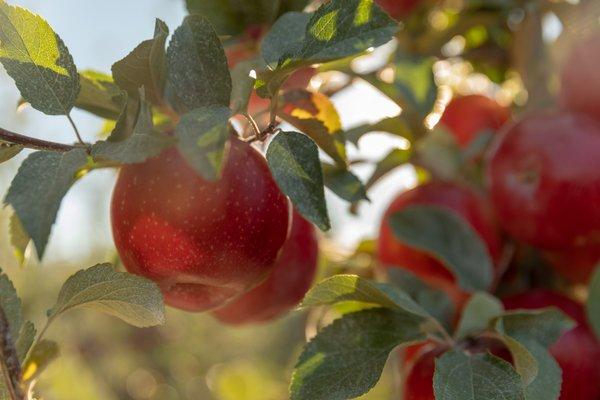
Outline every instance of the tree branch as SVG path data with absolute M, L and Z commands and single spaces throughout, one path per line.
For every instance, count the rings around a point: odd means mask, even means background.
M 77 148 L 77 146 L 72 145 L 53 142 L 33 138 L 12 132 L 2 128 L 0 128 L 0 140 L 15 144 L 21 145 L 28 148 L 39 150 L 48 150 L 53 151 L 66 152 L 71 150 Z
M 3 309 L 0 306 L 0 361 L 6 386 L 11 400 L 24 400 L 25 398 L 21 386 L 21 381 L 22 373 L 20 363 L 13 339 L 11 335 L 9 323 Z

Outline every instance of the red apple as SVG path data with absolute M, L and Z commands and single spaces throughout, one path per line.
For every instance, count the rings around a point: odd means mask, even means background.
M 236 139 L 231 139 L 228 153 L 220 180 L 213 182 L 204 180 L 186 162 L 175 148 L 168 149 L 158 156 L 141 163 L 122 167 L 112 196 L 111 215 L 114 240 L 123 263 L 128 271 L 152 279 L 160 286 L 168 305 L 190 311 L 202 311 L 217 307 L 243 294 L 263 281 L 271 270 L 279 251 L 286 239 L 289 215 L 288 201 L 274 182 L 264 158 L 252 147 Z
M 509 120 L 510 116 L 510 110 L 500 105 L 495 101 L 487 97 L 480 95 L 469 95 L 466 96 L 454 98 L 447 106 L 440 120 L 440 124 L 448 129 L 453 135 L 461 147 L 465 147 L 479 134 L 487 130 L 495 132 Z
M 282 315 L 290 310 L 300 302 L 312 284 L 316 273 L 318 248 L 314 227 L 294 210 L 291 230 L 289 236 L 282 248 L 273 270 L 266 281 L 227 305 L 214 311 L 213 315 L 222 322 L 233 325 L 270 321 Z
M 581 246 L 573 247 L 565 250 L 545 252 L 544 255 L 554 269 L 573 283 L 581 283 L 585 284 L 589 282 L 596 266 L 600 263 L 600 244 L 595 245 Z
M 578 325 L 566 333 L 554 344 L 550 348 L 550 352 L 562 369 L 563 384 L 562 383 L 560 400 L 596 400 L 600 399 L 600 355 L 600 344 L 586 323 L 585 312 L 582 306 L 567 297 L 557 293 L 545 290 L 536 290 L 530 292 L 511 297 L 503 300 L 506 309 L 536 309 L 554 306 L 560 309 L 576 321 Z
M 508 233 L 515 238 L 540 248 L 559 250 L 582 246 L 600 244 L 600 146 L 600 122 L 581 114 L 554 111 L 529 115 L 504 131 L 492 147 L 488 160 L 488 180 L 493 204 L 499 220 Z
M 463 218 L 479 234 L 486 245 L 493 259 L 497 259 L 501 252 L 501 240 L 498 235 L 492 215 L 485 200 L 470 189 L 451 183 L 431 182 L 402 193 L 393 201 L 386 211 L 381 224 L 378 245 L 378 256 L 381 263 L 387 267 L 399 267 L 409 270 L 433 286 L 445 291 L 460 304 L 465 298 L 465 294 L 456 287 L 454 275 L 432 256 L 403 243 L 394 236 L 388 222 L 389 217 L 393 214 L 413 205 L 431 205 L 443 207 L 456 213 Z
M 394 19 L 401 19 L 408 16 L 423 0 L 375 0 L 376 3 Z
M 600 119 L 600 70 L 598 67 L 600 64 L 600 34 L 597 33 L 574 44 L 568 56 L 562 69 L 561 78 L 561 89 L 559 97 L 559 101 L 562 106 L 570 110 L 583 112 L 596 119 Z

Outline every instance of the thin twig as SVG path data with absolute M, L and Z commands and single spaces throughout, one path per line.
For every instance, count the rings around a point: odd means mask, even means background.
M 77 146 L 42 140 L 19 134 L 0 128 L 0 140 L 14 144 L 20 145 L 29 148 L 39 150 L 45 150 L 65 152 L 75 149 Z
M 21 381 L 22 373 L 19 359 L 10 330 L 10 327 L 4 310 L 0 306 L 0 361 L 7 390 L 11 400 L 24 400 L 24 395 L 21 386 Z
M 255 136 L 259 136 L 261 131 L 257 123 L 252 117 L 251 115 L 246 112 L 241 114 L 249 123 L 253 131 L 254 135 Z

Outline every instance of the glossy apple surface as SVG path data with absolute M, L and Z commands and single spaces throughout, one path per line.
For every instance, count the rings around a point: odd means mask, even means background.
M 446 108 L 440 120 L 440 125 L 448 129 L 456 139 L 461 148 L 467 146 L 477 135 L 487 131 L 495 132 L 505 124 L 510 117 L 510 110 L 500 105 L 495 101 L 487 97 L 480 95 L 469 95 L 452 99 Z
M 203 311 L 222 305 L 261 283 L 270 271 L 287 234 L 289 214 L 288 201 L 274 182 L 264 158 L 250 146 L 232 138 L 221 177 L 218 181 L 210 182 L 203 179 L 190 167 L 175 148 L 168 149 L 159 156 L 139 164 L 122 166 L 113 194 L 111 206 L 111 218 L 114 240 L 121 259 L 128 271 L 152 279 L 160 286 L 168 305 L 190 311 Z
M 578 325 L 566 333 L 554 344 L 550 348 L 550 352 L 562 369 L 563 381 L 561 388 L 560 400 L 595 400 L 600 399 L 600 345 L 586 322 L 585 311 L 581 305 L 561 294 L 545 290 L 537 290 L 503 299 L 506 309 L 536 309 L 554 306 L 560 309 L 574 320 Z
M 571 49 L 562 69 L 561 76 L 561 88 L 559 96 L 559 102 L 564 108 L 585 113 L 594 118 L 600 119 L 600 32 L 582 39 L 575 43 Z
M 233 325 L 237 325 L 269 321 L 278 317 L 294 308 L 302 299 L 310 287 L 314 279 L 317 265 L 318 246 L 314 226 L 294 211 L 290 233 L 282 248 L 279 256 L 272 271 L 266 281 L 227 305 L 214 311 L 213 315 L 222 322 Z
M 492 147 L 488 161 L 487 173 L 492 202 L 500 223 L 510 235 L 519 240 L 544 249 L 563 249 L 600 243 L 600 136 L 600 122 L 584 115 L 557 111 L 529 115 L 504 131 Z
M 399 194 L 391 204 L 385 213 L 381 224 L 378 245 L 378 256 L 381 263 L 387 267 L 399 267 L 409 270 L 433 286 L 443 290 L 461 303 L 465 294 L 456 288 L 455 279 L 451 272 L 433 257 L 425 252 L 413 248 L 403 243 L 394 236 L 388 222 L 389 217 L 409 206 L 418 205 L 430 205 L 443 207 L 456 213 L 461 217 L 479 234 L 486 245 L 493 259 L 497 259 L 501 252 L 501 240 L 498 235 L 492 215 L 486 202 L 483 198 L 471 190 L 453 183 L 431 182 Z

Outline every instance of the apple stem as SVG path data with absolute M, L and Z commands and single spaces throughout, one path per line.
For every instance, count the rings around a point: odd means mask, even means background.
M 0 140 L 14 144 L 23 146 L 27 148 L 39 150 L 45 150 L 63 152 L 69 151 L 79 147 L 72 145 L 42 140 L 19 134 L 0 128 Z

